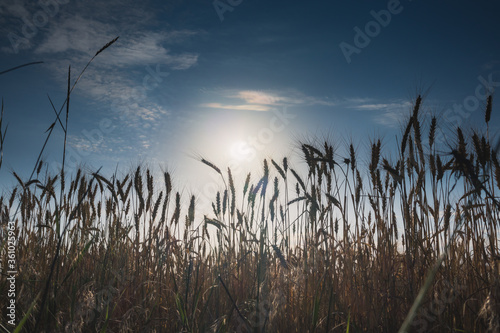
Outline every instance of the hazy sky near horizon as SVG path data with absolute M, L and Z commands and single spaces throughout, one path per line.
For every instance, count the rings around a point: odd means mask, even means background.
M 203 180 L 200 174 L 207 168 L 193 158 L 201 155 L 219 165 L 245 168 L 269 156 L 279 159 L 291 155 L 296 140 L 319 137 L 337 141 L 339 147 L 353 140 L 361 148 L 374 138 L 381 136 L 388 147 L 398 133 L 418 93 L 425 93 L 423 114 L 437 114 L 442 130 L 448 131 L 458 127 L 483 129 L 486 89 L 500 86 L 500 3 L 493 1 L 318 1 L 314 2 L 237 0 L 203 1 L 140 1 L 117 0 L 105 1 L 57 0 L 39 1 L 1 0 L 0 5 L 0 72 L 25 63 L 40 61 L 44 62 L 0 75 L 0 90 L 4 103 L 4 124 L 8 123 L 0 183 L 11 184 L 13 169 L 25 179 L 29 177 L 55 115 L 47 96 L 51 98 L 58 111 L 64 103 L 69 64 L 72 82 L 97 50 L 118 35 L 118 41 L 98 56 L 88 68 L 71 95 L 68 128 L 68 169 L 82 164 L 92 171 L 102 166 L 107 175 L 117 167 L 126 171 L 140 163 L 172 169 L 181 182 Z M 55 167 L 62 157 L 63 130 L 58 122 L 43 156 L 44 161 Z M 497 133 L 500 125 L 499 104 L 494 96 L 490 133 Z

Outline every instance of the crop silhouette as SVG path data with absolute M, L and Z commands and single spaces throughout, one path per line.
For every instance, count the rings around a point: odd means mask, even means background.
M 200 160 L 221 177 L 220 190 L 213 199 L 212 212 L 197 211 L 195 196 L 183 197 L 174 187 L 169 172 L 159 174 L 141 165 L 127 173 L 106 176 L 78 169 L 75 174 L 67 174 L 64 168 L 57 174 L 50 174 L 41 158 L 37 160 L 32 177 L 26 181 L 13 172 L 18 184 L 0 197 L 0 222 L 3 230 L 9 220 L 14 220 L 17 233 L 17 309 L 20 331 L 96 332 L 102 331 L 211 332 L 386 332 L 499 331 L 500 273 L 498 226 L 500 208 L 496 193 L 500 190 L 500 168 L 497 145 L 491 143 L 488 130 L 483 134 L 456 129 L 456 141 L 448 147 L 438 147 L 435 137 L 439 122 L 433 117 L 427 125 L 420 113 L 423 101 L 419 95 L 402 134 L 398 151 L 386 156 L 380 140 L 373 140 L 367 167 L 352 144 L 340 150 L 330 142 L 300 143 L 301 154 L 308 167 L 304 175 L 286 158 L 263 160 L 262 168 L 247 175 L 243 184 L 236 183 L 231 171 L 204 159 Z M 6 304 L 7 277 L 3 274 L 0 283 L 0 304 Z M 6 241 L 3 232 L 0 245 L 2 262 L 6 262 Z M 492 113 L 492 100 L 489 96 L 485 113 L 487 127 Z M 68 92 L 65 104 L 67 121 L 72 86 L 68 75 Z M 61 108 L 52 127 L 58 123 L 67 131 L 60 118 Z M 115 39 L 98 52 L 96 56 L 113 44 Z

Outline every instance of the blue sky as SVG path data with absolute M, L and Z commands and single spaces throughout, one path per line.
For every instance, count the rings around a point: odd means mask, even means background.
M 424 113 L 437 115 L 442 129 L 446 132 L 457 126 L 483 129 L 486 85 L 492 88 L 500 85 L 500 4 L 493 1 L 317 1 L 313 2 L 241 0 L 201 1 L 92 1 L 70 0 L 32 2 L 16 0 L 3 0 L 0 4 L 0 71 L 32 61 L 45 62 L 0 75 L 0 91 L 5 103 L 4 119 L 9 125 L 4 148 L 4 160 L 0 173 L 2 192 L 13 182 L 11 174 L 13 170 L 27 180 L 54 117 L 47 94 L 59 110 L 64 101 L 69 64 L 73 80 L 96 51 L 118 35 L 118 41 L 94 60 L 71 95 L 68 132 L 68 169 L 81 165 L 92 171 L 102 166 L 105 174 L 110 175 L 117 167 L 125 172 L 140 163 L 173 171 L 179 185 L 193 192 L 209 180 L 206 167 L 192 158 L 201 155 L 222 167 L 250 169 L 265 157 L 292 156 L 296 139 L 330 138 L 340 147 L 353 140 L 362 150 L 372 138 L 382 137 L 389 150 L 418 93 L 425 93 Z M 57 125 L 42 159 L 56 168 L 62 157 L 63 130 Z M 500 117 L 495 97 L 490 133 L 498 133 Z

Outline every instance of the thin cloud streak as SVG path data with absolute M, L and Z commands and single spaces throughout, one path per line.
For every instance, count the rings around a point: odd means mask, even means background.
M 247 104 L 241 104 L 217 102 L 205 103 L 200 104 L 201 107 L 224 109 L 242 110 L 261 111 L 265 112 L 274 110 L 278 107 L 287 106 L 301 106 L 320 105 L 333 106 L 337 104 L 326 98 L 324 99 L 311 96 L 307 96 L 299 92 L 294 91 L 290 92 L 269 92 L 254 90 L 218 90 L 205 92 L 211 96 L 216 94 L 218 99 L 226 99 L 244 101 Z
M 306 95 L 297 91 L 289 92 L 283 91 L 279 92 L 271 91 L 245 90 L 236 91 L 234 90 L 224 90 L 220 91 L 206 91 L 211 95 L 217 94 L 220 98 L 232 100 L 239 100 L 245 102 L 246 104 L 215 102 L 199 104 L 202 107 L 209 108 L 222 109 L 266 112 L 274 110 L 279 106 L 294 106 L 298 107 L 302 106 L 319 105 L 330 107 L 337 109 L 344 109 L 356 111 L 368 111 L 376 113 L 373 117 L 373 121 L 378 124 L 390 128 L 397 128 L 402 122 L 411 106 L 411 102 L 400 100 L 395 100 L 388 102 L 381 102 L 371 98 L 363 98 L 359 97 L 339 99 L 331 98 L 320 98 Z
M 253 111 L 269 111 L 272 109 L 271 108 L 261 105 L 250 104 L 244 105 L 226 105 L 219 103 L 206 103 L 199 105 L 202 107 L 220 109 L 240 110 Z

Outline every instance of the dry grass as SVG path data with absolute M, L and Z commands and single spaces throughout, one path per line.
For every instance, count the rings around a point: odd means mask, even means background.
M 45 173 L 42 161 L 37 161 L 36 180 L 24 180 L 14 174 L 19 184 L 0 198 L 1 227 L 14 218 L 18 235 L 17 255 L 18 269 L 17 301 L 18 317 L 24 316 L 33 303 L 33 311 L 26 316 L 23 331 L 67 332 L 124 331 L 167 332 L 397 332 L 414 304 L 410 332 L 441 332 L 446 331 L 481 332 L 498 330 L 500 301 L 498 236 L 499 206 L 495 193 L 500 189 L 500 170 L 497 154 L 487 135 L 474 134 L 469 138 L 458 128 L 455 147 L 447 154 L 437 154 L 435 135 L 437 121 L 433 117 L 429 130 L 429 145 L 424 144 L 419 112 L 422 100 L 418 98 L 403 135 L 396 161 L 385 157 L 380 140 L 373 142 L 369 165 L 364 169 L 352 144 L 347 147 L 343 158 L 329 142 L 301 145 L 308 170 L 304 177 L 291 167 L 288 160 L 264 162 L 261 175 L 254 179 L 249 175 L 241 188 L 236 184 L 230 169 L 226 172 L 205 159 L 201 161 L 221 175 L 221 186 L 212 206 L 214 213 L 198 212 L 194 195 L 185 200 L 172 186 L 171 174 L 163 173 L 161 182 L 156 182 L 151 171 L 140 167 L 124 176 L 113 175 L 106 177 L 97 172 L 90 174 L 80 170 L 74 175 Z M 0 282 L 0 304 L 6 304 L 7 283 L 4 274 Z M 2 262 L 6 262 L 5 237 L 0 244 Z M 491 116 L 491 103 L 489 98 L 486 121 Z M 425 279 L 434 267 L 435 275 Z M 414 303 L 420 291 L 421 303 Z

